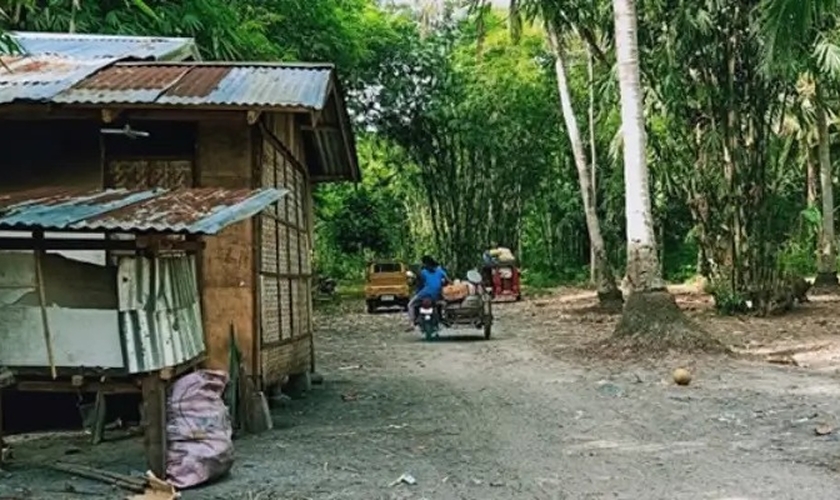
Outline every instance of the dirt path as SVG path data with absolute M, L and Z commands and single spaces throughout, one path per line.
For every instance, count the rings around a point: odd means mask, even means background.
M 731 500 L 836 498 L 840 489 L 840 444 L 836 435 L 816 436 L 813 429 L 840 416 L 840 385 L 833 372 L 756 363 L 714 360 L 689 360 L 697 380 L 688 388 L 677 388 L 663 380 L 675 365 L 612 368 L 562 358 L 563 339 L 572 339 L 588 329 L 606 330 L 612 319 L 568 319 L 558 311 L 532 303 L 500 307 L 495 338 L 488 342 L 464 338 L 424 344 L 417 336 L 401 333 L 404 318 L 391 315 L 350 315 L 330 320 L 334 327 L 320 329 L 318 361 L 327 384 L 276 413 L 277 430 L 237 441 L 238 461 L 228 480 L 184 495 L 184 499 L 636 499 L 655 500 L 698 499 Z M 44 473 L 36 469 L 17 468 L 0 477 L 0 498 L 58 498 L 44 490 L 62 490 L 69 481 L 79 490 L 107 492 L 100 486 Z M 141 468 L 139 442 L 106 444 L 66 458 L 125 472 Z M 40 440 L 18 447 L 20 459 L 36 460 L 62 454 L 72 444 L 66 440 Z M 412 475 L 418 484 L 388 486 L 404 472 Z M 553 357 L 544 354 L 549 339 L 557 339 Z M 101 498 L 121 498 L 114 491 Z M 66 494 L 60 498 L 93 498 Z

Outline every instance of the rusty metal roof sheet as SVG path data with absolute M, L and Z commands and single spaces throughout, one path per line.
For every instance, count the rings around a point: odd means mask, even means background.
M 115 61 L 111 59 L 81 60 L 63 57 L 43 55 L 39 56 L 0 56 L 7 67 L 0 67 L 0 103 L 9 103 L 17 101 L 48 101 L 57 94 L 99 70 Z
M 34 190 L 0 195 L 0 229 L 101 231 L 106 232 L 145 232 L 199 234 L 216 234 L 227 226 L 253 216 L 283 197 L 288 190 L 266 189 L 184 188 L 172 190 L 159 189 L 143 190 L 112 189 L 82 192 L 56 188 L 42 188 Z
M 103 69 L 56 96 L 52 101 L 64 104 L 126 104 L 247 107 L 323 109 L 326 104 L 334 70 L 331 64 L 246 63 L 226 64 L 211 63 L 150 64 L 132 63 L 119 63 Z
M 31 32 L 13 32 L 12 35 L 26 55 L 35 56 L 51 55 L 84 60 L 133 58 L 159 60 L 183 60 L 190 57 L 198 57 L 198 50 L 193 38 L 158 37 L 114 35 Z
M 21 55 L 6 55 L 0 56 L 7 67 L 0 67 L 0 104 L 22 101 L 49 102 L 52 98 L 100 70 L 120 60 L 127 59 L 182 60 L 192 57 L 197 58 L 198 52 L 194 41 L 189 38 L 167 38 L 47 33 L 14 32 L 13 35 L 25 53 Z

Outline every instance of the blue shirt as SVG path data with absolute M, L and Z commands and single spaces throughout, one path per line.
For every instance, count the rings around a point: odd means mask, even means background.
M 423 285 L 417 295 L 421 297 L 426 297 L 434 299 L 439 299 L 442 294 L 443 283 L 446 277 L 446 272 L 439 266 L 431 271 L 425 268 L 420 271 Z

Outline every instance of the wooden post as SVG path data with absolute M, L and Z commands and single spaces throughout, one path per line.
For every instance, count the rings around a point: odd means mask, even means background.
M 43 327 L 43 332 L 45 339 L 47 354 L 53 380 L 57 379 L 57 371 L 54 358 L 53 348 L 46 304 L 46 297 L 42 265 L 42 259 L 45 252 L 41 249 L 34 250 L 36 283 L 38 294 Z M 41 235 L 36 235 L 37 239 L 42 240 Z
M 160 377 L 158 373 L 154 372 L 146 376 L 142 382 L 144 431 L 144 446 L 148 467 L 158 478 L 166 478 L 166 453 L 167 449 L 166 436 L 166 396 L 165 383 Z
M 103 390 L 97 390 L 94 408 L 94 413 L 95 417 L 92 438 L 92 443 L 95 445 L 101 443 L 103 439 L 106 415 L 106 398 Z

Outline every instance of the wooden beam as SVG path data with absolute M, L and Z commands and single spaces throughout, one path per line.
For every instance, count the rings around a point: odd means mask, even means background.
M 49 105 L 39 104 L 11 104 L 9 105 L 0 105 L 0 117 L 5 120 L 41 120 L 48 119 L 59 120 L 63 119 L 74 120 L 86 120 L 97 121 L 101 119 L 101 114 L 95 109 L 57 109 Z
M 126 382 L 97 382 L 93 381 L 84 383 L 80 386 L 74 386 L 71 381 L 57 380 L 59 381 L 41 381 L 26 380 L 15 383 L 16 390 L 23 392 L 39 392 L 62 393 L 91 392 L 100 392 L 107 395 L 114 394 L 135 394 L 140 392 L 140 388 L 137 385 Z
M 255 111 L 251 110 L 253 111 L 247 111 L 246 118 L 246 120 L 249 126 L 256 124 L 259 120 L 262 113 L 261 111 Z
M 329 157 L 321 136 L 320 132 L 317 127 L 317 122 L 321 119 L 320 113 L 312 113 L 311 117 L 312 123 L 313 133 L 318 150 L 322 160 L 321 164 L 324 169 L 328 168 Z
M 178 121 L 189 122 L 208 121 L 245 122 L 246 116 L 243 109 L 215 110 L 205 110 L 190 108 L 135 109 L 91 107 L 82 108 L 70 107 L 57 108 L 43 105 L 0 105 L 0 118 L 7 120 L 88 120 L 102 123 L 108 117 L 150 121 Z
M 131 103 L 130 108 L 126 108 L 126 104 L 104 106 L 99 104 L 76 103 L 78 104 L 63 105 L 60 109 L 94 109 L 123 108 L 133 110 L 162 110 L 173 111 L 177 110 L 192 111 L 237 111 L 239 112 L 251 110 L 284 113 L 309 113 L 312 109 L 302 106 L 257 106 L 233 104 L 180 104 L 176 105 L 153 103 Z
M 96 445 L 102 442 L 104 436 L 106 413 L 106 395 L 101 391 L 97 391 L 94 408 L 94 425 L 92 439 L 92 444 Z
M 309 132 L 329 132 L 340 133 L 340 127 L 336 125 L 328 124 L 323 125 L 309 126 L 305 125 L 301 126 L 302 131 Z
M 158 373 L 153 373 L 145 376 L 142 382 L 143 406 L 144 446 L 148 467 L 158 478 L 166 478 L 166 454 L 167 450 L 166 431 L 166 394 L 165 383 L 160 377 Z
M 39 241 L 28 238 L 0 238 L 0 250 L 97 250 L 124 251 L 147 250 L 155 252 L 164 251 L 197 251 L 205 246 L 203 241 L 181 241 L 158 239 L 148 242 L 143 242 L 136 240 L 120 240 L 86 239 L 82 238 L 74 239 L 51 238 Z
M 123 110 L 115 109 L 102 109 L 101 112 L 102 122 L 108 124 L 112 123 L 119 117 Z
M 242 123 L 246 116 L 241 110 L 235 111 L 206 111 L 186 109 L 173 109 L 143 110 L 132 109 L 124 112 L 126 117 L 137 120 L 156 121 L 176 121 L 197 122 L 201 121 L 208 122 L 237 122 Z
M 268 129 L 264 122 L 260 121 L 260 129 L 264 136 L 272 146 L 279 150 L 293 166 L 302 172 L 308 172 L 308 168 L 300 162 L 300 161 L 284 143 L 274 135 L 272 131 Z

